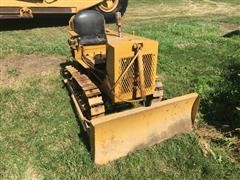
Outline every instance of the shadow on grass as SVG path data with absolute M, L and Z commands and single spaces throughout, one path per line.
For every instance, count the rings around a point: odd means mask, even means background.
M 240 27 L 239 29 L 229 32 L 224 35 L 222 36 L 226 38 L 231 38 L 235 36 L 240 36 Z
M 208 95 L 202 102 L 202 112 L 204 115 L 204 119 L 210 124 L 214 126 L 221 131 L 240 137 L 240 130 L 239 132 L 240 124 L 240 61 L 236 59 L 231 59 L 230 61 L 225 63 L 223 67 L 222 81 L 218 83 L 218 87 L 215 88 L 215 92 Z
M 53 16 L 51 15 L 48 17 L 35 17 L 32 19 L 16 19 L 0 20 L 0 31 L 4 31 L 19 30 L 23 30 L 36 28 L 53 27 L 63 26 L 67 26 L 71 15 L 57 15 Z

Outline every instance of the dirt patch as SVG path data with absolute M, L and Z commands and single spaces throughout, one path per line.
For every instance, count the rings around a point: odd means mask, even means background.
M 31 167 L 29 167 L 26 172 L 25 174 L 25 178 L 28 180 L 37 180 L 42 179 L 42 178 L 36 170 L 35 168 Z
M 223 134 L 222 134 L 214 128 L 212 127 L 199 127 L 197 131 L 198 135 L 202 138 L 209 143 L 212 141 L 214 141 L 220 138 L 223 138 Z
M 53 74 L 59 73 L 60 66 L 59 66 L 62 61 L 63 63 L 66 59 L 65 57 L 57 56 L 59 57 L 46 56 L 29 55 L 25 56 L 18 56 L 10 57 L 0 61 L 0 87 L 12 87 L 21 82 L 24 80 L 34 78 L 40 76 L 45 76 Z
M 204 156 L 208 156 L 209 154 L 215 159 L 216 159 L 216 155 L 212 149 L 210 143 L 219 139 L 223 138 L 223 135 L 214 128 L 206 127 L 199 127 L 197 130 L 197 134 L 198 134 L 200 138 L 199 139 L 199 145 L 201 149 Z
M 237 137 L 236 136 L 228 137 L 217 130 L 213 127 L 205 126 L 201 126 L 203 127 L 199 127 L 196 132 L 199 136 L 199 144 L 204 155 L 205 156 L 206 156 L 210 155 L 216 159 L 217 157 L 214 151 L 212 150 L 211 143 L 217 143 L 224 148 L 229 150 L 231 153 L 231 157 L 233 161 L 239 159 L 240 147 L 240 139 Z
M 134 21 L 139 20 L 147 20 L 163 18 L 170 17 L 177 17 L 204 16 L 213 14 L 218 15 L 240 16 L 240 5 L 234 5 L 226 3 L 213 2 L 213 1 L 206 0 L 200 3 L 191 1 L 186 1 L 185 3 L 176 5 L 162 4 L 147 5 L 134 7 L 129 7 L 128 10 L 127 16 L 127 20 L 131 21 L 134 20 Z
M 224 23 L 220 23 L 219 25 L 221 29 L 222 29 L 227 33 L 234 30 L 240 30 L 240 26 L 239 26 L 235 24 Z

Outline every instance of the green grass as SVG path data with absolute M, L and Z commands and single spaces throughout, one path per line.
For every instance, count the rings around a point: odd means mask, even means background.
M 43 55 L 49 54 L 52 55 L 61 55 L 68 56 L 69 54 L 68 46 L 67 42 L 68 38 L 67 29 L 66 27 L 61 27 L 59 28 L 42 28 L 31 30 L 24 30 L 14 31 L 0 32 L 1 37 L 0 54 L 0 59 L 6 57 L 7 55 L 14 54 L 31 54 L 35 53 Z M 23 39 L 23 35 L 24 33 L 24 37 Z
M 69 96 L 61 81 L 59 74 L 52 73 L 48 76 L 32 77 L 16 87 L 0 87 L 0 179 L 26 179 L 30 178 L 47 179 L 78 179 L 82 178 L 89 179 L 153 179 L 240 179 L 240 155 L 234 156 L 235 147 L 233 143 L 233 138 L 225 135 L 210 143 L 211 148 L 215 156 L 204 156 L 199 145 L 199 139 L 198 134 L 194 132 L 187 135 L 182 135 L 155 146 L 133 153 L 119 160 L 104 166 L 97 166 L 93 164 L 88 150 L 84 143 L 83 130 L 79 127 L 77 118 L 72 109 Z M 216 94 L 221 89 L 220 84 L 227 83 L 224 79 L 226 68 L 230 63 L 240 64 L 240 37 L 226 38 L 221 37 L 226 31 L 224 27 L 235 27 L 240 24 L 240 18 L 221 14 L 217 15 L 193 17 L 180 17 L 158 18 L 151 20 L 138 21 L 128 20 L 128 14 L 126 18 L 125 31 L 157 40 L 160 42 L 159 53 L 158 71 L 161 75 L 164 83 L 166 96 L 171 97 L 195 91 L 201 95 L 202 101 L 199 117 L 201 124 L 207 122 L 211 125 L 211 120 L 206 118 L 204 108 L 206 103 L 210 104 L 213 99 L 209 99 L 211 94 Z M 21 54 L 60 55 L 68 58 L 70 55 L 67 43 L 68 35 L 66 26 L 56 28 L 39 28 L 30 30 L 10 31 L 1 32 L 0 57 L 0 63 L 6 57 Z M 9 67 L 8 76 L 14 78 L 19 73 L 16 69 Z M 150 2 L 156 4 L 169 1 L 154 0 Z M 238 100 L 239 94 L 236 90 L 234 94 Z M 142 0 L 138 3 L 149 2 Z M 171 6 L 175 4 L 173 0 Z
M 211 90 L 215 82 L 220 80 L 221 76 L 221 63 L 228 60 L 230 55 L 235 55 L 239 57 L 239 38 L 231 39 L 226 39 L 220 36 L 224 34 L 220 27 L 197 20 L 188 21 L 190 19 L 176 19 L 169 22 L 163 22 L 160 24 L 148 24 L 137 29 L 134 33 L 147 37 L 158 40 L 160 43 L 159 66 L 158 70 L 160 74 L 162 74 L 165 80 L 166 91 L 169 96 L 175 96 L 196 90 L 200 93 L 207 93 L 206 90 Z M 181 88 L 179 88 L 179 84 L 181 84 Z M 204 88 L 203 92 L 200 91 Z M 203 84 L 205 87 L 201 87 Z
M 1 121 L 1 144 L 0 148 L 1 158 L 0 167 L 1 165 L 0 175 L 4 178 L 24 178 L 35 175 L 40 178 L 48 177 L 49 179 L 56 178 L 88 178 L 92 179 L 99 178 L 130 178 L 152 178 L 156 177 L 169 178 L 225 178 L 236 179 L 240 176 L 238 167 L 235 162 L 231 162 L 225 152 L 220 147 L 212 147 L 218 158 L 208 157 L 204 157 L 198 145 L 198 136 L 194 133 L 187 135 L 177 137 L 169 141 L 132 154 L 117 161 L 101 167 L 95 166 L 92 162 L 88 151 L 78 134 L 82 132 L 77 123 L 75 115 L 70 107 L 68 94 L 65 89 L 62 89 L 62 83 L 59 81 L 60 77 L 50 77 L 46 80 L 38 79 L 27 82 L 24 86 L 18 89 L 3 89 L 0 94 L 2 107 L 0 113 L 3 114 Z

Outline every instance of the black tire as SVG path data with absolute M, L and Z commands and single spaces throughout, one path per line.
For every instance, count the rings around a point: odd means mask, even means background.
M 107 23 L 114 23 L 116 22 L 115 15 L 116 12 L 121 12 L 122 16 L 123 16 L 125 12 L 128 5 L 128 0 L 119 0 L 119 4 L 117 6 L 113 11 L 109 12 L 105 12 L 100 9 L 99 6 L 95 6 L 94 8 L 98 11 L 103 15 L 104 15 L 105 19 Z

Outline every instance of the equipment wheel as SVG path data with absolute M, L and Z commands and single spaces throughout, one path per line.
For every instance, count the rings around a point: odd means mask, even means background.
M 117 12 L 121 12 L 122 15 L 122 17 L 125 12 L 128 5 L 128 0 L 105 0 L 105 1 L 94 8 L 102 14 L 103 14 L 107 23 L 114 23 L 116 21 L 115 18 L 115 13 Z

